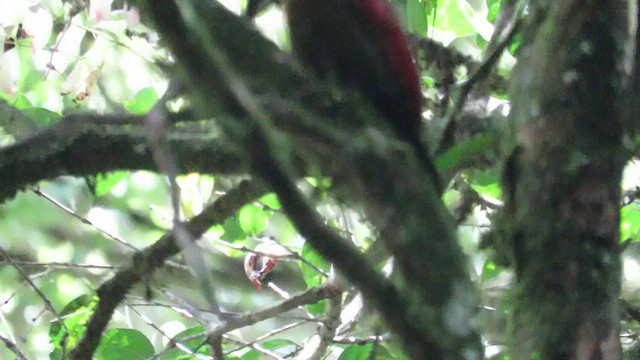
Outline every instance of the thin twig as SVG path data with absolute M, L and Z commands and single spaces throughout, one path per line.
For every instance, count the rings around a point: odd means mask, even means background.
M 171 345 L 187 354 L 200 359 L 209 359 L 210 357 L 199 354 L 193 351 L 187 346 L 178 341 L 174 338 L 168 335 L 160 328 L 150 319 L 130 305 L 129 304 L 129 309 L 138 315 L 147 325 L 151 327 L 155 330 L 164 338 L 168 340 Z
M 15 354 L 17 359 L 22 360 L 26 360 L 28 359 L 21 351 L 14 342 L 13 342 L 9 339 L 1 335 L 0 336 L 0 341 L 4 343 L 7 348 L 8 349 Z
M 53 314 L 59 324 L 64 331 L 64 333 L 60 343 L 65 344 L 69 333 L 69 331 L 61 317 L 51 302 L 46 296 L 35 284 L 29 276 L 19 265 L 15 264 L 12 258 L 4 248 L 0 246 L 0 255 L 5 258 L 5 261 L 11 265 L 29 285 L 37 295 L 42 300 L 44 304 L 46 309 Z M 63 357 L 65 356 L 66 346 L 62 346 L 63 352 Z
M 125 297 L 132 287 L 164 264 L 167 259 L 179 253 L 180 249 L 177 245 L 173 231 L 169 231 L 153 245 L 136 254 L 131 265 L 118 271 L 114 277 L 106 282 L 97 290 L 99 301 L 93 314 L 87 325 L 87 330 L 82 338 L 71 354 L 71 359 L 91 359 L 99 343 L 102 334 L 109 322 L 116 308 Z M 184 224 L 194 238 L 199 238 L 213 225 L 220 223 L 247 203 L 264 194 L 264 189 L 259 185 L 248 181 L 244 181 L 237 186 L 219 198 L 196 216 Z
M 274 352 L 259 345 L 254 343 L 255 344 L 250 344 L 247 346 L 254 350 L 263 355 L 274 360 L 286 360 L 282 356 Z M 234 338 L 228 335 L 224 335 L 223 338 L 228 341 L 232 342 L 239 345 L 243 345 L 246 343 L 243 341 L 241 341 Z
M 280 256 L 279 259 L 287 260 L 288 259 L 299 261 L 307 265 L 320 274 L 327 278 L 329 277 L 329 274 L 305 258 L 299 253 L 288 246 L 277 243 L 291 253 L 285 256 Z M 243 245 L 235 245 L 233 244 L 218 238 L 211 240 L 214 242 L 225 247 L 236 250 L 249 253 L 254 253 L 263 256 L 271 256 L 272 254 L 265 253 L 251 249 Z
M 169 181 L 169 189 L 173 214 L 173 225 L 177 244 L 198 282 L 203 293 L 203 297 L 207 300 L 212 311 L 219 315 L 221 311 L 216 296 L 210 269 L 197 245 L 196 245 L 188 231 L 185 231 L 181 222 L 181 190 L 177 182 L 177 178 L 180 171 L 178 163 L 167 140 L 167 128 L 168 124 L 167 117 L 168 111 L 165 105 L 166 101 L 174 96 L 183 88 L 178 82 L 172 82 L 163 96 L 147 114 L 145 123 L 149 131 L 148 142 L 153 158 L 161 172 L 165 174 Z
M 48 201 L 54 205 L 77 219 L 84 224 L 88 225 L 94 228 L 103 235 L 132 250 L 136 251 L 140 250 L 134 246 L 123 239 L 116 236 L 101 228 L 92 222 L 88 219 L 84 217 L 79 215 L 74 211 L 58 201 L 51 196 L 45 193 L 38 187 L 35 187 L 31 190 L 37 195 Z
M 225 355 L 231 354 L 245 348 L 255 343 L 257 343 L 268 338 L 283 332 L 291 329 L 308 323 L 310 321 L 304 320 L 297 322 L 288 324 L 282 327 L 275 329 L 263 334 L 252 341 L 248 342 L 233 349 L 226 351 Z
M 454 135 L 456 124 L 456 119 L 466 102 L 468 96 L 476 84 L 490 73 L 506 48 L 520 29 L 523 23 L 523 18 L 518 18 L 510 30 L 491 52 L 475 71 L 471 74 L 469 78 L 462 86 L 451 109 L 445 116 L 444 129 L 437 145 L 435 155 L 443 154 L 450 147 Z
M 57 268 L 71 268 L 94 269 L 101 269 L 110 270 L 119 269 L 123 266 L 105 265 L 81 264 L 72 263 L 52 262 L 44 262 L 22 261 L 16 261 L 14 260 L 13 264 L 24 266 L 39 266 Z
M 230 319 L 217 326 L 209 332 L 208 337 L 217 337 L 228 332 L 236 329 L 254 324 L 279 315 L 283 313 L 294 309 L 302 305 L 312 304 L 331 296 L 336 290 L 332 285 L 324 284 L 320 286 L 310 289 L 303 293 L 294 296 L 276 305 L 257 311 Z
M 344 344 L 363 345 L 376 342 L 381 342 L 386 341 L 390 339 L 390 335 L 373 335 L 366 337 L 361 337 L 347 336 L 335 337 L 332 341 L 338 344 Z
M 77 219 L 82 223 L 95 229 L 106 237 L 113 240 L 127 248 L 134 251 L 139 251 L 139 249 L 125 240 L 101 228 L 87 218 L 80 215 L 51 196 L 44 192 L 38 187 L 36 187 L 31 190 L 37 195 L 48 201 L 65 212 Z M 187 270 L 185 266 L 174 261 L 168 260 L 167 265 L 178 269 Z
M 282 289 L 272 282 L 268 282 L 267 286 L 279 295 L 284 299 L 290 299 L 291 295 L 287 292 Z M 310 312 L 303 306 L 299 306 L 298 308 L 306 317 L 306 319 L 311 320 L 315 320 L 315 316 Z

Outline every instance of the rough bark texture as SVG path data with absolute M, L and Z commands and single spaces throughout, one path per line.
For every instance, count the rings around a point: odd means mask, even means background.
M 509 249 L 515 263 L 517 276 L 514 330 L 518 349 L 517 358 L 530 358 L 535 353 L 546 359 L 620 359 L 622 355 L 618 335 L 618 299 L 620 287 L 619 230 L 620 181 L 624 162 L 622 144 L 623 112 L 620 104 L 625 91 L 623 62 L 625 58 L 627 1 L 617 0 L 574 0 L 552 2 L 532 7 L 533 18 L 539 21 L 525 33 L 525 48 L 514 76 L 512 121 L 515 150 L 511 153 L 504 179 L 508 195 L 506 216 L 511 230 Z

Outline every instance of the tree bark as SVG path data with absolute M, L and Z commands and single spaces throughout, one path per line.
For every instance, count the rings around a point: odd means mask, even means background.
M 618 298 L 620 289 L 619 228 L 620 184 L 624 161 L 622 142 L 627 71 L 623 65 L 633 54 L 627 48 L 629 38 L 626 0 L 573 0 L 569 1 L 541 2 L 531 7 L 532 24 L 525 33 L 521 57 L 514 75 L 512 121 L 512 138 L 515 143 L 505 169 L 504 180 L 507 196 L 508 251 L 515 264 L 517 278 L 514 317 L 516 358 L 531 358 L 536 355 L 546 359 L 622 359 L 618 334 L 619 318 Z

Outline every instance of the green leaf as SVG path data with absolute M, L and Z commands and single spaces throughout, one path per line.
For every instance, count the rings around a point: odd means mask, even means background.
M 24 75 L 20 88 L 25 92 L 30 92 L 35 91 L 37 87 L 43 83 L 43 76 L 42 72 L 34 68 L 30 68 Z
M 18 56 L 20 67 L 20 76 L 17 82 L 18 89 L 22 92 L 27 93 L 38 83 L 42 82 L 42 75 L 34 66 L 32 46 L 32 40 L 28 37 L 23 39 L 18 39 L 16 43 L 16 49 Z
M 250 349 L 243 354 L 241 355 L 241 359 L 244 360 L 260 360 L 264 358 L 261 352 L 258 351 L 254 349 Z
M 142 359 L 146 359 L 153 356 L 155 352 L 151 343 L 144 334 L 137 330 L 133 329 L 112 329 L 107 331 L 101 340 L 100 344 L 96 350 L 95 358 L 99 360 Z
M 305 243 L 302 249 L 301 256 L 314 265 L 326 272 L 329 268 L 329 263 L 323 258 L 307 243 Z M 314 287 L 320 285 L 324 280 L 324 276 L 317 271 L 306 264 L 302 262 L 300 262 L 303 277 L 308 287 Z
M 275 193 L 269 193 L 259 198 L 259 202 L 270 208 L 270 209 L 277 210 L 281 208 L 281 205 Z
M 345 349 L 340 355 L 339 360 L 368 360 L 373 349 L 373 344 L 366 344 L 364 345 L 352 345 Z
M 499 12 L 501 5 L 501 0 L 487 0 L 487 5 L 489 9 L 489 11 L 487 15 L 487 20 L 493 22 L 495 21 Z
M 195 326 L 179 333 L 173 338 L 178 342 L 193 352 L 205 354 L 210 354 L 210 349 L 209 345 L 202 345 L 206 339 L 205 328 L 202 326 Z M 159 356 L 159 360 L 197 360 L 198 358 L 187 353 L 179 348 L 172 347 L 164 352 Z M 171 346 L 169 343 L 167 346 Z
M 426 3 L 422 1 L 418 0 L 408 0 L 406 8 L 407 23 L 408 21 L 407 27 L 410 32 L 415 33 L 422 36 L 426 36 L 428 27 L 427 18 L 427 12 Z
M 146 87 L 136 93 L 132 99 L 124 102 L 124 105 L 127 110 L 134 114 L 142 115 L 147 113 L 156 103 L 160 99 L 155 89 L 151 87 Z
M 375 358 L 377 360 L 394 360 L 397 358 L 390 353 L 383 345 L 378 345 L 374 348 L 373 344 L 366 344 L 364 345 L 352 345 L 346 348 L 341 354 L 338 360 L 367 360 L 371 358 Z M 374 357 L 371 356 L 373 352 Z
M 80 54 L 84 56 L 89 50 L 91 50 L 95 43 L 96 36 L 93 32 L 87 31 L 82 38 L 81 42 L 80 43 Z
M 15 98 L 11 103 L 15 108 L 20 109 L 25 109 L 33 106 L 30 100 L 22 93 L 18 93 Z
M 483 283 L 484 282 L 494 278 L 505 270 L 504 268 L 498 265 L 493 261 L 491 260 L 487 260 L 484 265 L 483 268 L 481 278 Z
M 442 32 L 442 37 L 441 41 L 444 41 L 446 45 L 457 38 L 478 34 L 487 40 L 490 39 L 493 30 L 493 26 L 487 19 L 487 15 L 488 9 L 484 8 L 483 11 L 476 11 L 467 1 L 459 0 L 439 0 L 435 14 L 429 14 L 428 22 L 431 23 L 435 15 L 434 27 Z
M 506 354 L 498 354 L 491 357 L 490 360 L 510 360 L 511 358 Z
M 179 341 L 181 344 L 186 346 L 193 350 L 194 350 L 196 346 L 200 345 L 205 338 L 205 332 L 206 330 L 204 326 L 199 325 L 185 330 L 177 334 L 174 338 Z M 183 338 L 188 338 L 188 340 L 180 340 Z
M 422 75 L 422 81 L 425 86 L 430 89 L 435 87 L 436 85 L 436 79 L 430 76 L 428 76 L 424 75 L 423 77 Z
M 306 177 L 305 180 L 312 186 L 322 191 L 323 189 L 327 189 L 331 187 L 332 181 L 330 178 L 326 177 L 322 178 L 314 177 Z
M 160 355 L 159 359 L 164 360 L 199 360 L 199 358 L 195 356 L 189 354 L 179 349 L 172 349 Z
M 328 305 L 328 300 L 324 299 L 315 303 L 306 305 L 306 308 L 312 315 L 319 316 L 326 313 Z
M 63 359 L 75 347 L 86 330 L 86 324 L 93 313 L 94 308 L 97 304 L 98 298 L 93 295 L 86 294 L 78 297 L 73 300 L 66 305 L 59 316 L 63 319 L 64 326 L 58 321 L 51 322 L 49 333 L 49 337 L 54 349 L 50 355 L 50 359 Z
M 99 360 L 137 359 L 146 359 L 152 356 L 155 352 L 151 343 L 144 334 L 137 330 L 131 329 L 111 329 L 104 334 L 95 354 L 95 358 Z
M 454 146 L 442 155 L 438 156 L 435 162 L 438 169 L 443 170 L 462 167 L 473 162 L 480 154 L 484 154 L 489 150 L 494 148 L 497 140 L 494 133 L 487 133 L 474 136 L 469 139 L 459 143 Z
M 101 21 L 96 24 L 94 28 L 99 35 L 100 36 L 104 37 L 114 44 L 122 44 L 122 41 L 126 35 L 127 24 L 125 19 L 123 18 L 121 19 L 117 19 L 111 20 Z
M 473 170 L 468 172 L 467 180 L 472 188 L 482 195 L 489 196 L 498 199 L 502 199 L 502 191 L 499 183 L 498 178 L 494 170 L 486 170 L 482 171 L 478 170 Z
M 44 108 L 36 107 L 31 107 L 23 109 L 23 113 L 36 122 L 43 125 L 50 125 L 60 118 L 62 117 L 62 115 Z
M 221 237 L 224 240 L 230 242 L 242 241 L 247 238 L 248 234 L 244 232 L 240 224 L 238 216 L 233 216 L 224 221 L 223 227 L 224 233 Z
M 294 341 L 287 339 L 272 339 L 264 342 L 260 345 L 264 348 L 272 350 L 278 349 L 287 346 L 291 346 L 295 347 L 299 345 Z
M 508 50 L 511 55 L 516 55 L 519 49 L 522 42 L 522 33 L 517 33 L 512 40 L 509 45 Z
M 95 192 L 96 196 L 100 197 L 105 195 L 109 193 L 114 186 L 116 185 L 130 173 L 127 171 L 112 171 L 114 172 L 102 173 L 98 174 L 97 179 L 96 177 Z
M 630 239 L 633 241 L 638 241 L 640 233 L 640 205 L 635 203 L 631 203 L 621 209 L 620 234 L 620 240 L 623 241 Z
M 398 360 L 411 360 L 404 352 L 404 350 L 401 345 L 397 342 L 389 342 L 391 343 L 386 343 L 384 347 L 387 352 L 389 353 L 388 357 L 389 359 Z
M 245 233 L 250 234 L 258 234 L 264 231 L 267 226 L 268 220 L 271 216 L 271 212 L 262 208 L 262 207 L 250 204 L 241 208 L 238 215 L 240 226 Z

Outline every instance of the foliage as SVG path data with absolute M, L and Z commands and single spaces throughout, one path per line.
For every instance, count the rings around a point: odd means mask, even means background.
M 67 176 L 43 181 L 1 205 L 0 213 L 0 301 L 0 334 L 30 358 L 63 359 L 78 344 L 96 304 L 95 291 L 116 273 L 134 262 L 140 251 L 160 240 L 173 226 L 172 188 L 164 171 L 120 170 L 94 174 L 85 178 Z M 174 60 L 156 34 L 140 17 L 146 15 L 122 1 L 94 0 L 88 8 L 77 8 L 79 1 L 43 0 L 32 6 L 12 0 L 0 0 L 0 38 L 6 49 L 0 56 L 0 146 L 16 144 L 73 112 L 118 113 L 143 116 L 154 108 L 170 85 Z M 213 288 L 223 310 L 233 313 L 258 312 L 290 299 L 292 294 L 309 293 L 338 276 L 330 263 L 299 235 L 275 193 L 262 192 L 221 222 L 211 225 L 198 242 L 197 256 L 201 256 L 205 271 L 199 272 L 187 255 L 175 256 L 155 274 L 136 285 L 116 311 L 96 351 L 96 359 L 193 359 L 212 355 L 209 324 L 220 324 L 223 318 L 213 312 L 205 287 Z M 496 260 L 491 250 L 481 249 L 480 242 L 504 196 L 500 183 L 499 130 L 509 105 L 503 80 L 511 74 L 514 58 L 507 52 L 487 82 L 493 86 L 486 108 L 456 141 L 437 155 L 436 165 L 452 182 L 444 198 L 448 209 L 456 215 L 458 240 L 469 259 L 469 275 L 481 291 L 480 329 L 489 359 L 508 359 L 506 319 L 514 300 L 506 295 L 511 286 L 512 272 Z M 326 348 L 327 359 L 404 359 L 408 358 L 355 290 L 344 287 L 340 293 L 342 304 L 337 316 L 332 315 L 332 293 L 324 292 L 287 310 L 227 331 L 221 341 L 229 359 L 288 358 L 322 342 L 318 322 L 325 328 L 333 316 L 337 329 Z M 394 0 L 409 32 L 448 45 L 453 65 L 446 71 L 421 60 L 429 126 L 443 116 L 440 102 L 454 102 L 444 84 L 468 79 L 489 43 L 502 1 L 498 0 Z M 380 235 L 360 209 L 345 206 L 330 190 L 331 180 L 310 170 L 311 175 L 297 186 L 318 204 L 317 209 L 328 226 L 343 235 L 385 273 L 393 266 L 374 240 Z M 182 193 L 178 203 L 183 218 L 190 219 L 224 197 L 245 180 L 237 174 L 187 173 L 176 177 Z M 242 270 L 242 258 L 267 239 L 274 239 L 288 251 L 263 281 L 272 285 L 257 292 Z M 621 209 L 621 240 L 629 240 L 631 250 L 640 237 L 640 221 L 637 198 L 637 164 L 629 164 L 623 185 L 629 200 Z M 288 48 L 287 35 L 277 6 L 269 7 L 255 20 L 260 31 L 283 49 Z M 640 286 L 637 270 L 640 256 L 629 250 L 625 255 L 625 297 L 633 304 L 632 296 Z M 182 124 L 193 138 L 220 132 L 216 125 L 191 121 Z M 191 99 L 179 97 L 170 101 L 169 108 L 177 112 L 189 107 Z M 240 15 L 246 0 L 218 0 Z M 623 322 L 623 328 L 637 337 L 638 318 Z M 9 347 L 0 349 L 0 358 L 16 357 Z M 132 127 L 126 129 L 148 135 L 152 130 Z M 224 144 L 232 153 L 234 144 Z

